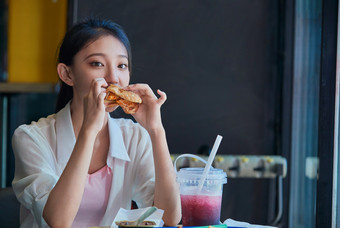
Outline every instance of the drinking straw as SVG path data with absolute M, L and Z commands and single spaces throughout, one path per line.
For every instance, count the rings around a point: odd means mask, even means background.
M 222 139 L 222 136 L 219 135 L 218 134 L 212 149 L 212 150 L 210 154 L 207 162 L 204 169 L 203 174 L 199 182 L 198 188 L 198 192 L 200 192 L 203 186 L 204 182 L 211 167 L 213 161 L 217 152 L 219 146 Z

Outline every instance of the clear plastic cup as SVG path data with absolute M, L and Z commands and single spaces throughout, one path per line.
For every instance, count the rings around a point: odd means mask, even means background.
M 223 184 L 227 183 L 227 174 L 221 169 L 217 169 L 211 168 L 203 185 L 202 189 L 198 193 L 198 185 L 203 173 L 204 168 L 181 168 L 179 172 L 177 172 L 177 181 L 180 185 L 180 191 L 182 210 L 182 226 L 203 226 L 216 225 L 220 224 L 220 220 L 222 196 Z

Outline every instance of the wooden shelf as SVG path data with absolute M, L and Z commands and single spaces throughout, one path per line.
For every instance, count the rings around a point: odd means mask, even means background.
M 56 92 L 56 87 L 57 85 L 53 83 L 0 83 L 0 94 L 9 93 L 51 93 Z

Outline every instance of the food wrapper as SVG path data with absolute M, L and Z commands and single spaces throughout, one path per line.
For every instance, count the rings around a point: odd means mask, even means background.
M 111 226 L 111 228 L 118 228 L 117 224 L 116 226 L 116 221 L 136 221 L 144 212 L 150 208 L 151 207 L 147 207 L 147 208 L 136 209 L 132 210 L 128 210 L 121 208 L 119 210 Z M 161 227 L 165 224 L 164 223 L 162 219 L 164 211 L 165 210 L 159 209 L 158 208 L 155 212 L 145 219 L 145 220 L 150 221 L 152 221 L 156 223 L 155 227 Z
M 251 228 L 278 228 L 276 227 L 270 226 L 266 226 L 260 225 L 250 224 L 246 222 L 242 222 L 231 219 L 226 219 L 228 220 L 225 220 L 223 224 L 227 224 L 228 228 L 230 225 L 230 227 L 234 227 Z

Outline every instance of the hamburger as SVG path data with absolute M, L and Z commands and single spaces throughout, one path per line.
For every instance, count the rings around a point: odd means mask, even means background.
M 139 105 L 142 101 L 139 95 L 131 91 L 128 91 L 121 88 L 115 85 L 109 85 L 106 90 L 106 95 L 104 101 L 105 105 L 108 107 L 113 107 L 119 105 L 123 110 L 126 114 L 133 114 L 137 112 Z

